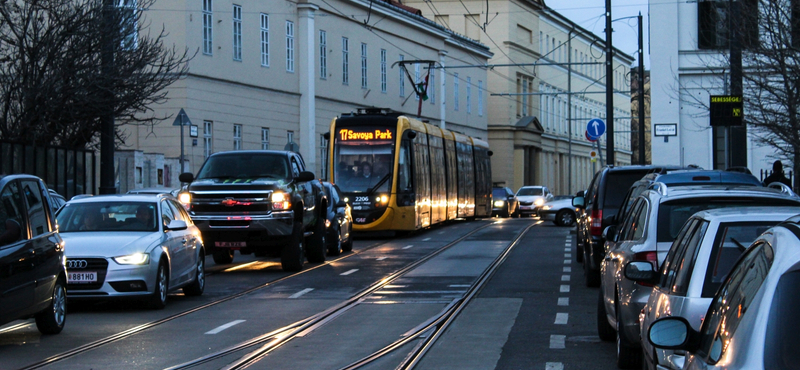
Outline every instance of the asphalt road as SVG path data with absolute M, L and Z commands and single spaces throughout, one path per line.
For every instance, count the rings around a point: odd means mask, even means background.
M 153 311 L 131 302 L 70 303 L 65 331 L 55 336 L 41 336 L 30 321 L 16 321 L 0 328 L 0 369 L 41 368 L 51 369 L 168 368 L 190 361 L 288 326 L 336 306 L 420 259 L 428 258 L 375 291 L 270 351 L 251 365 L 252 369 L 280 368 L 339 369 L 402 338 L 463 296 L 481 273 L 510 246 L 507 257 L 475 297 L 455 319 L 416 367 L 420 369 L 614 369 L 614 343 L 600 342 L 596 334 L 596 309 L 598 289 L 583 287 L 580 265 L 574 261 L 574 235 L 571 228 L 562 228 L 530 218 L 458 222 L 400 238 L 373 234 L 356 240 L 353 252 L 329 260 L 327 264 L 309 264 L 303 273 L 291 276 L 281 271 L 277 259 L 236 255 L 233 265 L 215 266 L 209 257 L 206 293 L 200 297 L 186 297 L 179 293 L 171 295 L 165 310 Z M 368 365 L 366 369 L 394 369 L 422 339 L 417 339 Z M 270 341 L 263 341 L 192 368 L 221 370 Z M 81 348 L 105 340 L 100 346 Z M 113 337 L 127 330 L 135 333 Z M 449 248 L 432 255 L 449 243 Z M 526 230 L 519 242 L 513 241 Z M 248 294 L 231 297 L 246 290 Z

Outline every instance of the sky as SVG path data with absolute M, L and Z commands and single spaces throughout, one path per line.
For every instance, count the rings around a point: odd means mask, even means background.
M 644 24 L 643 29 L 644 56 L 645 70 L 649 69 L 648 14 L 648 0 L 611 0 L 611 13 L 614 31 L 612 41 L 616 48 L 634 57 L 634 66 L 638 65 L 638 26 L 636 16 L 641 12 Z M 545 0 L 546 5 L 575 23 L 592 32 L 604 40 L 605 19 L 604 15 L 605 7 L 605 0 Z M 617 20 L 626 17 L 634 18 Z

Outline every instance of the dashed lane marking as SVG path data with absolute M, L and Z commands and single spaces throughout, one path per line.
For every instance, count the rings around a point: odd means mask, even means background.
M 564 266 L 563 268 L 563 272 L 571 272 L 571 267 L 569 266 Z
M 314 290 L 313 288 L 306 288 L 288 297 L 292 299 L 297 298 Z
M 424 238 L 423 241 L 428 241 L 432 238 Z
M 547 361 L 545 370 L 564 370 L 564 366 L 563 363 L 557 362 L 548 362 Z
M 571 260 L 569 259 L 565 259 L 564 262 L 564 264 L 570 264 L 571 262 Z
M 570 286 L 568 285 L 560 285 L 560 292 L 565 293 L 569 292 L 570 290 Z
M 569 304 L 569 298 L 567 297 L 559 297 L 558 300 L 558 306 L 568 306 Z
M 564 258 L 569 258 L 571 257 L 571 253 L 565 253 L 564 256 Z
M 562 281 L 570 281 L 570 275 L 562 275 L 561 280 Z
M 565 248 L 565 252 L 571 252 L 572 250 L 572 248 Z
M 551 335 L 550 338 L 550 348 L 553 349 L 564 349 L 565 347 L 565 342 L 566 336 L 564 335 Z
M 558 313 L 557 312 L 556 317 L 554 324 L 563 325 L 567 324 L 568 320 L 568 313 Z
M 352 274 L 358 271 L 360 269 L 352 269 L 350 270 L 345 272 L 340 274 L 340 275 L 344 276 Z
M 235 320 L 220 326 L 212 330 L 205 333 L 205 334 L 210 335 L 216 334 L 225 330 L 231 327 L 246 321 L 247 320 Z

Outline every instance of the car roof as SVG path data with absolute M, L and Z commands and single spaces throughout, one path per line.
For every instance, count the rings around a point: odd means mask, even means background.
M 165 193 L 155 194 L 151 194 L 114 194 L 98 195 L 69 200 L 71 204 L 84 203 L 88 203 L 110 201 L 146 202 L 155 202 L 160 199 L 167 198 L 175 199 L 174 197 Z
M 761 182 L 753 175 L 740 172 L 725 171 L 717 170 L 676 170 L 668 173 L 655 176 L 653 181 L 665 183 L 669 186 L 678 186 L 696 184 L 732 184 L 755 186 L 763 186 Z
M 524 186 L 520 187 L 520 189 L 527 188 L 543 188 L 547 186 L 539 185 L 526 185 L 528 186 Z
M 651 187 L 639 196 L 652 197 L 650 196 L 660 197 L 662 202 L 671 200 L 714 196 L 715 197 L 760 197 L 778 199 L 794 200 L 800 204 L 800 197 L 792 193 L 790 194 L 777 189 L 772 188 L 748 186 L 726 185 L 694 185 L 669 188 L 662 186 Z
M 228 151 L 212 153 L 211 156 L 223 156 L 228 155 L 249 154 L 270 154 L 286 156 L 294 152 L 275 150 L 234 150 L 232 151 Z
M 800 214 L 800 204 L 796 207 L 787 206 L 773 207 L 762 206 L 746 207 L 736 207 L 712 209 L 698 212 L 694 215 L 705 220 L 721 222 L 764 221 L 785 220 Z
M 648 171 L 652 172 L 669 170 L 673 170 L 685 168 L 680 166 L 672 165 L 627 165 L 625 166 L 605 166 L 604 170 L 611 172 L 624 172 L 628 171 L 632 172 L 637 171 Z

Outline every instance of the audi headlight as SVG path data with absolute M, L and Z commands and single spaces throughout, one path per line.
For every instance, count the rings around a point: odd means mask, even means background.
M 126 265 L 143 265 L 149 263 L 149 254 L 141 253 L 137 253 L 129 255 L 116 257 L 112 259 L 119 264 Z
M 540 206 L 544 204 L 544 199 L 540 198 L 536 200 L 535 203 L 536 206 Z
M 499 200 L 494 202 L 494 207 L 503 207 L 505 202 L 501 200 Z
M 289 195 L 283 192 L 274 192 L 271 196 L 272 206 L 274 210 L 286 210 L 290 208 Z

